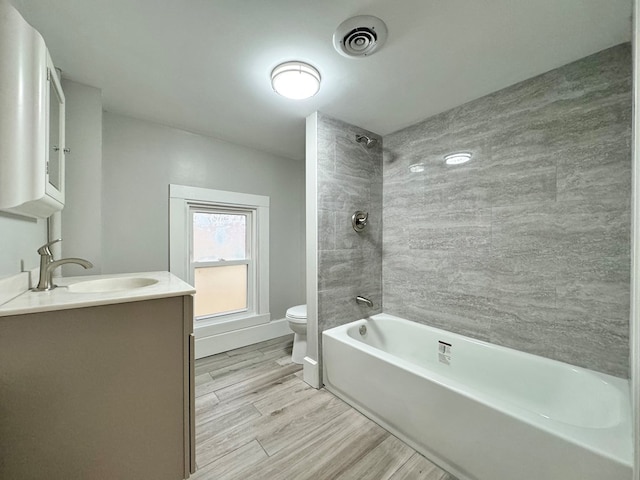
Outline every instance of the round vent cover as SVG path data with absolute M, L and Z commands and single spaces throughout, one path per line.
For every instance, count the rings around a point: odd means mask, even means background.
M 334 46 L 339 53 L 348 57 L 363 57 L 368 56 L 380 49 L 386 40 L 387 36 L 387 28 L 384 22 L 375 16 L 363 15 L 350 18 L 340 24 L 333 36 L 333 40 Z

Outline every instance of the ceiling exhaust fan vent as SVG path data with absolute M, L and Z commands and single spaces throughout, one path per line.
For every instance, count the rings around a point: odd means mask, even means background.
M 342 55 L 347 57 L 356 58 L 368 56 L 380 49 L 385 42 L 387 37 L 387 28 L 384 22 L 375 16 L 363 15 L 350 18 L 340 24 L 333 36 L 333 41 L 335 49 Z

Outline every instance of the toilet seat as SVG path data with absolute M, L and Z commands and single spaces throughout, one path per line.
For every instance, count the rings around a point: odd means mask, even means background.
M 295 324 L 305 324 L 307 323 L 307 319 L 305 318 L 301 318 L 289 317 L 289 316 L 286 318 L 290 323 Z
M 307 305 L 298 305 L 288 309 L 286 312 L 286 318 L 296 323 L 302 323 L 306 322 L 307 318 Z

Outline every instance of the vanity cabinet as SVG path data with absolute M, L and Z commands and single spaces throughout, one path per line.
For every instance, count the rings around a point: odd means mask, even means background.
M 65 99 L 57 72 L 41 35 L 22 18 L 18 11 L 6 2 L 0 1 L 0 56 L 2 63 L 0 70 L 0 210 L 38 218 L 46 218 L 64 207 L 65 137 Z
M 195 468 L 194 449 L 192 295 L 184 295 L 157 299 L 0 317 L 0 479 L 133 479 L 176 480 L 187 478 Z

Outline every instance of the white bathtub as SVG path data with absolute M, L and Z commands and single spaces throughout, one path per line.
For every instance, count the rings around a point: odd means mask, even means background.
M 323 336 L 324 381 L 327 388 L 451 473 L 463 480 L 630 480 L 632 476 L 632 450 L 629 390 L 628 382 L 618 378 L 472 339 L 384 314 L 324 331 Z M 359 328 L 366 325 L 367 332 L 361 336 Z

